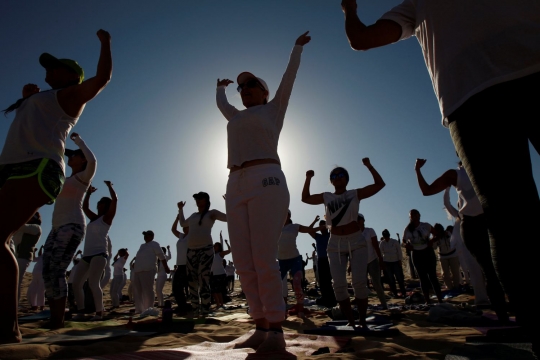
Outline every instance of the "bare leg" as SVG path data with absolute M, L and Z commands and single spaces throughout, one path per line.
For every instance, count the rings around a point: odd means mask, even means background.
M 0 343 L 15 343 L 21 341 L 21 335 L 19 330 L 17 318 L 18 296 L 18 267 L 16 259 L 9 249 L 9 242 L 12 234 L 28 221 L 40 207 L 50 200 L 42 190 L 39 185 L 36 177 L 26 179 L 8 180 L 0 190 L 0 272 L 2 276 L 0 280 L 0 319 Z
M 64 322 L 66 302 L 67 298 L 63 297 L 59 299 L 48 298 L 48 302 L 50 307 L 51 315 L 49 325 L 49 329 L 58 329 L 64 327 Z
M 278 322 L 276 323 L 269 323 L 269 329 L 266 338 L 262 344 L 260 344 L 256 351 L 257 354 L 273 352 L 284 351 L 286 346 L 284 338 L 282 326 L 282 322 Z
M 353 313 L 351 306 L 351 302 L 349 298 L 345 299 L 347 300 L 339 301 L 338 303 L 341 311 L 348 321 L 347 327 L 348 326 L 355 326 L 355 321 Z

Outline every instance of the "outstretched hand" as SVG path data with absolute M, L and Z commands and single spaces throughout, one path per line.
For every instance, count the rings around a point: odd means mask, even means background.
M 312 37 L 308 35 L 309 31 L 308 31 L 298 37 L 298 38 L 295 43 L 295 45 L 298 45 L 303 46 L 308 43 L 310 42 L 311 38 Z
M 424 166 L 427 161 L 426 159 L 421 159 L 417 158 L 416 161 L 415 166 L 415 170 L 419 170 L 420 169 Z
M 40 92 L 40 88 L 35 84 L 32 84 L 30 83 L 23 86 L 22 95 L 23 99 L 32 95 Z
M 225 86 L 226 87 L 230 84 L 235 83 L 232 80 L 228 79 L 224 79 L 220 80 L 218 77 L 217 82 L 217 87 L 221 86 Z

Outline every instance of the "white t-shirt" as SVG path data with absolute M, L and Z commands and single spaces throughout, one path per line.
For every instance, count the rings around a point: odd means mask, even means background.
M 95 174 L 97 165 L 97 161 L 94 155 L 79 136 L 75 141 L 83 153 L 87 161 L 85 170 L 67 178 L 60 193 L 56 199 L 52 219 L 52 224 L 54 228 L 71 223 L 76 224 L 86 225 L 86 220 L 82 209 L 83 199 L 88 188 Z
M 158 242 L 152 240 L 152 241 L 142 244 L 137 252 L 136 257 L 134 272 L 149 271 L 157 271 L 157 260 L 165 260 L 165 255 L 162 250 Z
M 111 225 L 106 224 L 103 220 L 103 215 L 97 219 L 90 222 L 87 226 L 85 239 L 84 244 L 83 253 L 82 257 L 96 255 L 101 253 L 105 253 L 108 257 L 109 253 L 109 244 L 108 233 L 110 229 Z
M 372 243 L 372 237 L 377 237 L 377 236 L 373 228 L 371 228 L 365 227 L 363 233 L 364 237 L 366 240 L 368 251 L 368 263 L 369 263 L 374 260 L 378 257 Z
M 38 256 L 34 258 L 33 262 L 37 263 L 35 264 L 33 269 L 32 272 L 33 277 L 36 276 L 42 276 L 43 262 L 43 256 Z
M 186 265 L 187 259 L 187 237 L 186 235 L 181 233 L 176 245 L 177 254 L 176 265 Z
M 540 31 L 540 2 L 527 0 L 462 0 L 444 1 L 422 0 L 406 0 L 385 14 L 381 18 L 395 21 L 402 26 L 401 40 L 415 35 L 420 43 L 443 117 L 443 125 L 448 126 L 447 117 L 473 95 L 493 85 L 526 76 L 540 71 L 540 43 L 537 38 Z
M 379 246 L 384 262 L 392 262 L 401 261 L 403 258 L 402 250 L 400 245 L 398 241 L 394 239 L 390 238 L 388 241 L 384 240 L 380 241 Z
M 349 190 L 342 194 L 338 195 L 328 192 L 323 193 L 323 197 L 326 211 L 326 216 L 327 226 L 330 230 L 332 226 L 340 226 L 348 224 L 352 222 L 356 222 L 358 218 L 360 200 L 358 198 L 356 189 L 352 190 Z
M 265 105 L 254 106 L 241 111 L 228 103 L 224 85 L 217 88 L 216 98 L 217 106 L 225 118 L 229 121 L 227 126 L 228 152 L 228 168 L 241 165 L 247 161 L 258 159 L 274 159 L 279 161 L 278 150 L 278 142 L 280 133 L 282 129 L 285 115 L 300 62 L 303 47 L 295 44 L 288 65 L 274 98 Z
M 422 250 L 427 248 L 431 230 L 431 224 L 421 222 L 417 228 L 411 233 L 406 226 L 403 236 L 403 242 L 404 244 L 409 240 L 414 250 Z
M 460 214 L 467 216 L 477 216 L 483 213 L 483 209 L 469 178 L 468 175 L 463 167 L 459 167 L 456 171 L 457 173 L 457 177 L 456 190 L 458 194 L 459 202 L 459 210 Z
M 179 221 L 182 227 L 189 227 L 189 233 L 187 239 L 187 247 L 190 249 L 199 249 L 213 244 L 211 233 L 212 228 L 215 222 L 215 220 L 226 221 L 226 214 L 214 209 L 207 211 L 202 220 L 200 225 L 199 222 L 201 217 L 201 213 L 194 213 L 187 219 Z M 183 217 L 183 210 L 179 210 L 180 218 L 181 220 Z M 213 216 L 216 220 L 212 219 Z
M 215 253 L 214 256 L 211 271 L 213 275 L 222 275 L 226 274 L 225 267 L 224 269 L 223 263 L 223 259 L 220 255 L 219 253 Z
M 66 139 L 68 134 L 78 121 L 78 117 L 74 118 L 66 114 L 60 106 L 57 100 L 57 90 L 50 90 L 35 94 L 24 100 L 17 110 L 15 117 L 9 129 L 0 158 L 0 164 L 12 164 L 25 162 L 42 158 L 47 158 L 57 162 L 65 174 L 64 152 Z
M 125 257 L 121 256 L 113 263 L 113 276 L 123 276 L 124 273 L 123 270 L 124 267 L 127 259 Z
M 283 227 L 280 237 L 278 241 L 278 252 L 277 259 L 282 260 L 292 259 L 300 256 L 297 246 L 296 241 L 299 231 L 300 224 L 288 224 Z
M 229 276 L 234 276 L 235 274 L 235 267 L 232 265 L 228 265 L 225 267 L 226 275 Z

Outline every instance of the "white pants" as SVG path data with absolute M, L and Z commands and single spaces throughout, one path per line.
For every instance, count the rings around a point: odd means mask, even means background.
M 159 306 L 163 306 L 164 304 L 164 299 L 163 290 L 165 283 L 167 279 L 167 274 L 165 273 L 158 273 L 157 276 L 155 287 L 156 288 L 155 292 L 157 296 Z
M 366 241 L 360 231 L 356 233 L 344 236 L 339 236 L 331 234 L 328 247 L 328 258 L 332 277 L 335 296 L 338 302 L 349 299 L 348 286 L 346 275 L 348 260 L 351 266 L 352 280 L 352 284 L 356 298 L 361 299 L 367 299 L 369 292 L 367 284 L 368 251 Z M 363 245 L 362 247 L 357 247 Z
M 145 271 L 135 272 L 134 276 L 133 285 L 133 292 L 135 305 L 135 309 L 137 313 L 141 313 L 149 308 L 154 306 L 155 295 L 154 288 L 154 280 L 156 273 L 155 269 L 152 271 Z
M 460 221 L 456 221 L 454 225 L 454 230 L 451 236 L 456 237 L 456 247 L 462 268 L 466 277 L 470 278 L 470 283 L 474 290 L 475 298 L 475 304 L 477 305 L 490 303 L 487 293 L 485 279 L 481 268 L 476 259 L 472 255 L 465 245 L 460 235 Z
M 115 275 L 111 283 L 110 288 L 110 294 L 112 305 L 113 306 L 118 307 L 120 304 L 120 297 L 119 299 L 120 288 L 123 281 L 123 275 Z
M 97 312 L 103 311 L 103 293 L 100 285 L 100 281 L 102 274 L 107 262 L 106 258 L 102 256 L 94 256 L 89 263 L 81 259 L 78 264 L 78 268 L 72 283 L 75 299 L 78 310 L 83 310 L 85 306 L 83 286 L 85 281 L 88 280 L 88 284 L 92 292 L 95 307 Z
M 45 306 L 45 285 L 42 276 L 40 272 L 36 274 L 33 273 L 33 277 L 27 291 L 27 299 L 31 306 Z
M 122 300 L 123 292 L 123 290 L 127 282 L 127 278 L 125 274 L 125 272 L 122 276 L 122 280 L 119 290 L 118 288 L 118 293 L 120 301 Z
M 26 259 L 18 258 L 17 259 L 17 260 L 19 271 L 18 294 L 18 299 L 20 302 L 21 290 L 21 286 L 24 276 L 29 265 L 31 261 Z
M 280 290 L 282 285 L 278 262 L 276 258 L 278 242 L 287 214 L 290 199 L 285 177 L 279 165 L 271 164 L 265 164 L 241 169 L 230 174 L 227 186 L 226 199 L 227 221 L 233 259 L 237 273 L 240 277 L 241 285 L 250 309 L 250 315 L 255 319 L 265 318 L 272 323 L 283 321 L 285 312 L 285 304 Z

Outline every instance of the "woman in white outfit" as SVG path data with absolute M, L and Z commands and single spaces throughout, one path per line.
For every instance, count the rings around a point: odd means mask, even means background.
M 33 261 L 35 264 L 32 273 L 32 279 L 27 291 L 27 299 L 31 306 L 31 310 L 43 309 L 45 305 L 45 286 L 42 275 L 43 261 L 42 252 L 43 254 L 43 246 L 40 247 L 37 258 L 34 253 L 34 257 Z
M 233 259 L 250 309 L 250 315 L 255 319 L 256 331 L 248 340 L 235 346 L 255 348 L 260 353 L 286 348 L 282 328 L 285 311 L 285 304 L 280 292 L 281 284 L 279 269 L 276 258 L 277 244 L 289 205 L 289 194 L 277 150 L 279 137 L 299 65 L 303 46 L 311 40 L 307 32 L 297 39 L 291 55 L 290 61 L 274 98 L 270 100 L 268 87 L 265 81 L 248 72 L 241 73 L 237 78 L 238 88 L 245 110 L 240 111 L 228 103 L 224 88 L 234 82 L 228 79 L 218 80 L 216 98 L 218 107 L 228 122 L 227 128 L 228 138 L 228 167 L 230 171 L 226 195 L 226 206 L 229 217 L 229 233 L 231 242 Z
M 369 158 L 363 158 L 362 161 L 372 175 L 374 183 L 365 187 L 351 190 L 347 190 L 349 179 L 349 174 L 347 170 L 341 167 L 337 167 L 330 172 L 330 180 L 335 189 L 334 193 L 327 192 L 311 195 L 310 190 L 311 179 L 315 174 L 313 170 L 306 171 L 306 178 L 302 194 L 302 202 L 313 205 L 324 204 L 326 209 L 326 218 L 331 235 L 328 244 L 327 250 L 335 295 L 342 313 L 348 320 L 348 326 L 356 326 L 351 306 L 346 275 L 348 260 L 351 264 L 352 282 L 355 295 L 355 301 L 358 307 L 360 326 L 366 327 L 366 320 L 369 290 L 367 286 L 368 245 L 357 221 L 358 217 L 360 201 L 376 194 L 385 186 L 385 182 L 371 164 Z
M 461 219 L 459 211 L 453 207 L 450 201 L 450 186 L 445 190 L 443 199 L 444 207 L 448 214 L 449 220 L 454 219 L 454 224 L 451 235 L 451 239 L 456 245 L 456 247 L 461 257 L 460 260 L 461 265 L 465 273 L 469 276 L 471 284 L 474 290 L 475 298 L 475 305 L 486 305 L 490 304 L 489 298 L 487 292 L 485 279 L 482 272 L 482 269 L 476 260 L 467 248 L 461 236 Z M 464 201 L 460 198 L 458 201 L 458 208 L 462 207 L 461 202 Z
M 85 281 L 87 280 L 92 293 L 96 310 L 96 315 L 90 320 L 101 320 L 103 313 L 103 293 L 100 284 L 101 277 L 106 265 L 109 254 L 108 233 L 116 213 L 117 205 L 117 196 L 110 181 L 105 181 L 111 197 L 102 197 L 97 204 L 97 214 L 90 210 L 89 205 L 90 195 L 98 189 L 92 186 L 88 188 L 83 204 L 83 210 L 90 221 L 87 226 L 84 247 L 81 261 L 79 262 L 77 274 L 73 284 L 78 313 L 73 319 L 84 319 L 85 307 L 83 286 Z
M 70 137 L 80 149 L 74 150 L 66 149 L 65 154 L 68 158 L 67 164 L 72 170 L 71 176 L 67 178 L 62 189 L 56 201 L 53 213 L 52 227 L 44 246 L 43 277 L 46 288 L 46 294 L 51 311 L 51 315 L 49 327 L 55 329 L 64 327 L 64 315 L 68 293 L 67 283 L 65 277 L 66 270 L 70 263 L 85 234 L 86 228 L 86 220 L 82 208 L 83 198 L 95 174 L 97 166 L 97 159 L 81 137 L 76 133 L 72 133 Z
M 211 298 L 211 290 L 210 285 L 211 273 L 211 269 L 214 257 L 214 251 L 211 230 L 216 220 L 227 222 L 227 215 L 215 209 L 210 210 L 210 199 L 208 194 L 203 191 L 193 195 L 199 212 L 194 213 L 186 220 L 184 216 L 183 209 L 185 202 L 178 202 L 179 216 L 179 220 L 182 227 L 189 227 L 189 234 L 187 242 L 187 272 L 192 308 L 194 312 L 200 312 L 200 315 L 205 316 L 209 313 Z
M 119 249 L 113 260 L 113 279 L 111 283 L 110 290 L 110 294 L 112 305 L 111 309 L 118 308 L 120 304 L 120 299 L 121 289 L 125 274 L 123 269 L 129 256 L 128 250 L 123 248 Z
M 164 302 L 164 297 L 163 290 L 165 283 L 167 279 L 167 273 L 164 267 L 160 265 L 160 261 L 157 262 L 158 269 L 156 281 L 155 285 L 155 289 L 158 301 L 158 306 L 163 308 Z M 170 246 L 165 247 L 161 248 L 164 254 L 167 261 L 172 259 L 171 255 Z

